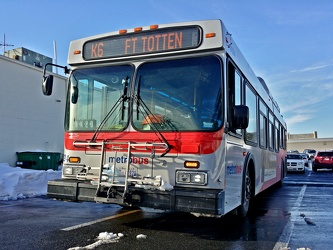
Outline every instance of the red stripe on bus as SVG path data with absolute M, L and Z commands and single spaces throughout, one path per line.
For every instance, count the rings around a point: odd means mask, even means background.
M 222 138 L 224 131 L 222 128 L 221 130 L 214 132 L 187 132 L 167 133 L 163 133 L 163 135 L 168 142 L 172 148 L 169 153 L 182 153 L 205 154 L 209 154 L 213 153 L 218 149 L 221 144 Z M 126 145 L 128 141 L 140 143 L 151 142 L 160 142 L 156 135 L 153 133 L 129 132 L 121 131 L 123 132 L 101 132 L 96 140 L 97 142 L 106 141 L 112 141 L 118 143 L 124 142 L 124 145 Z M 92 137 L 92 133 L 82 132 L 65 132 L 65 148 L 68 150 L 88 150 L 83 147 L 76 147 L 72 144 L 77 141 L 84 141 L 89 142 L 91 137 Z

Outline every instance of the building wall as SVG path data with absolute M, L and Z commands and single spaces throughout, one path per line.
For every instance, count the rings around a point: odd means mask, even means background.
M 52 152 L 63 152 L 63 138 L 64 130 L 63 125 L 65 105 L 67 78 L 59 75 L 54 76 L 53 92 L 51 96 L 44 96 L 42 92 L 42 78 L 43 70 L 7 57 L 0 56 L 0 153 L 0 162 L 5 162 L 14 167 L 16 163 L 16 152 L 25 151 L 34 151 L 38 150 Z
M 287 138 L 292 140 L 303 139 L 311 139 L 318 138 L 317 133 L 317 131 L 312 132 L 314 133 L 298 134 L 290 134 L 289 132 Z
M 293 139 L 288 139 L 287 144 L 287 149 L 290 150 L 298 150 L 299 152 L 303 152 L 304 149 L 314 149 L 318 151 L 323 150 L 333 150 L 333 138 L 315 138 L 313 139 L 297 139 L 291 140 Z

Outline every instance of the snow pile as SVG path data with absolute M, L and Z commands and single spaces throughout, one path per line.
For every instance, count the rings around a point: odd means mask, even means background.
M 40 170 L 25 169 L 18 167 L 12 167 L 5 163 L 0 163 L 0 200 L 14 200 L 36 196 L 45 195 L 47 191 L 47 181 L 61 178 L 61 171 L 47 170 L 48 171 Z

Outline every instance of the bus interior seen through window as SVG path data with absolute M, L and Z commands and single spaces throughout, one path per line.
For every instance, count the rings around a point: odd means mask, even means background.
M 202 57 L 147 63 L 142 64 L 138 69 L 136 83 L 136 93 L 139 93 L 140 102 L 134 102 L 134 106 L 133 119 L 135 128 L 142 131 L 152 130 L 154 126 L 158 126 L 158 129 L 169 131 L 184 131 L 217 130 L 222 124 L 222 89 L 221 62 L 216 56 L 209 56 L 207 57 Z M 155 119 L 149 125 L 149 119 L 145 118 L 150 115 L 155 115 Z M 157 123 L 156 116 L 160 117 Z

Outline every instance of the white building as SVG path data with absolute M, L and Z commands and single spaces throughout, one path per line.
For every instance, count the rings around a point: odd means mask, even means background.
M 54 75 L 54 86 L 52 96 L 44 96 L 42 92 L 42 79 L 43 71 L 42 69 L 17 60 L 0 55 L 0 163 L 5 162 L 14 167 L 17 159 L 16 152 L 27 151 L 34 151 L 38 150 L 42 151 L 63 153 L 63 141 L 64 129 L 63 122 L 64 118 L 67 78 L 59 75 Z
M 288 134 L 287 139 L 287 149 L 290 150 L 298 150 L 299 152 L 303 152 L 305 148 L 306 149 L 314 149 L 318 151 L 333 150 L 333 138 L 318 138 L 317 132 L 315 130 L 313 133 L 305 134 Z

